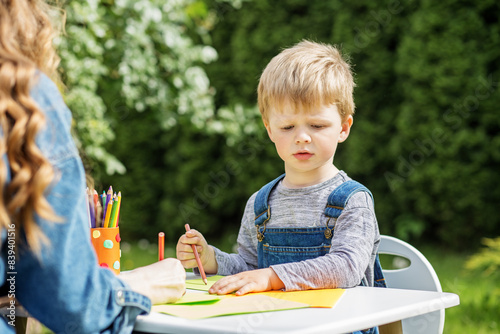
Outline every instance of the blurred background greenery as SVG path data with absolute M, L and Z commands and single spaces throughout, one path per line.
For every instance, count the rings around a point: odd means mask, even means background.
M 475 280 L 469 277 L 457 285 L 455 280 L 469 273 L 489 282 L 493 276 L 483 276 L 484 268 L 499 269 L 499 249 L 489 242 L 471 265 L 465 267 L 466 260 L 481 247 L 481 240 L 500 236 L 500 172 L 500 115 L 498 111 L 500 70 L 500 3 L 494 0 L 384 1 L 236 0 L 125 0 L 77 1 L 66 1 L 67 20 L 66 34 L 58 40 L 61 57 L 66 100 L 74 114 L 74 128 L 88 172 L 94 177 L 98 191 L 112 185 L 123 194 L 120 222 L 122 238 L 137 248 L 139 243 L 154 242 L 158 231 L 166 231 L 166 245 L 173 250 L 186 222 L 202 232 L 210 242 L 230 251 L 235 241 L 246 200 L 265 183 L 281 173 L 283 166 L 265 132 L 256 107 L 256 87 L 261 72 L 270 59 L 283 49 L 305 39 L 338 45 L 353 64 L 357 86 L 355 93 L 356 112 L 354 126 L 348 141 L 340 146 L 335 159 L 336 166 L 367 186 L 374 194 L 379 227 L 383 234 L 396 236 L 430 252 L 430 256 L 439 261 L 441 253 L 451 259 L 436 270 L 451 281 L 444 288 L 455 292 Z M 488 294 L 486 289 L 484 295 L 477 294 L 471 308 L 484 307 L 498 303 L 500 293 Z M 486 327 L 498 332 L 498 320 L 488 320 Z

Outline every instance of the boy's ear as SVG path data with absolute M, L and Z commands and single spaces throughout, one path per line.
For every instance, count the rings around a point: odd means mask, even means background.
M 350 129 L 353 123 L 353 119 L 352 115 L 349 115 L 346 120 L 342 123 L 341 131 L 338 142 L 341 143 L 345 141 L 348 137 L 350 132 Z
M 272 142 L 274 142 L 271 129 L 269 123 L 265 122 L 264 121 L 264 125 L 267 131 L 269 137 Z

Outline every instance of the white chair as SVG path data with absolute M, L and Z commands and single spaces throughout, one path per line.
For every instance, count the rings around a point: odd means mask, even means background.
M 387 254 L 407 258 L 410 262 L 409 266 L 401 269 L 387 270 L 383 270 L 388 288 L 394 288 L 416 290 L 422 290 L 442 292 L 441 285 L 437 275 L 432 266 L 422 253 L 408 243 L 393 237 L 382 235 L 379 247 L 379 254 Z M 441 334 L 443 331 L 445 314 L 443 309 L 423 315 L 402 320 L 403 334 Z

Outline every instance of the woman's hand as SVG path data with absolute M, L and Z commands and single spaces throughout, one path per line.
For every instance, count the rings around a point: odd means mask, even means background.
M 186 272 L 178 259 L 168 258 L 144 267 L 137 268 L 131 271 L 121 273 L 118 277 L 127 283 L 133 290 L 146 296 L 151 299 L 152 304 L 160 304 L 176 302 L 185 292 L 185 284 Z
M 235 295 L 243 295 L 250 292 L 259 292 L 273 290 L 278 290 L 284 288 L 284 284 L 283 283 L 276 274 L 273 269 L 269 268 L 260 269 L 242 272 L 235 275 L 225 277 L 219 280 L 209 289 L 209 293 L 216 294 L 227 294 L 236 291 Z

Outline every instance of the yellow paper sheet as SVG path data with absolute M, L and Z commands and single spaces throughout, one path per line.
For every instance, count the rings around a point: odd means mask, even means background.
M 288 292 L 278 291 L 272 291 L 257 293 L 254 294 L 260 294 L 275 298 L 299 302 L 307 304 L 311 307 L 319 307 L 330 308 L 334 306 L 343 294 L 345 290 L 341 289 L 322 289 L 318 290 L 309 290 Z M 208 291 L 209 289 L 215 282 L 224 276 L 216 275 L 215 276 L 207 277 L 208 283 L 206 286 L 201 279 L 189 280 L 186 281 L 186 288 L 189 289 Z
M 291 292 L 276 291 L 272 291 L 257 293 L 251 293 L 254 295 L 263 295 L 275 298 L 292 301 L 308 304 L 310 307 L 325 308 L 332 308 L 338 301 L 343 294 L 345 290 L 343 289 L 321 289 L 319 290 L 291 291 Z
M 152 311 L 168 314 L 189 319 L 200 319 L 228 315 L 263 312 L 275 311 L 302 308 L 306 308 L 310 306 L 303 303 L 270 297 L 263 295 L 252 294 L 231 298 L 224 298 L 214 304 L 204 305 L 175 305 L 171 304 L 161 305 L 156 305 L 152 307 Z

